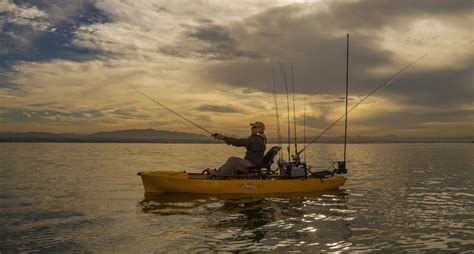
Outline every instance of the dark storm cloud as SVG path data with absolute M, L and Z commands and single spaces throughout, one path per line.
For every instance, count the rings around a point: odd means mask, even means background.
M 450 1 L 442 0 L 420 0 L 416 1 L 408 0 L 379 0 L 375 1 L 371 0 L 364 0 L 366 1 L 348 3 L 338 2 L 331 4 L 331 11 L 322 15 L 324 23 L 330 25 L 336 23 L 340 26 L 355 29 L 377 29 L 387 25 L 404 25 L 408 22 L 407 18 L 412 17 L 419 19 L 425 18 L 433 16 L 471 15 L 474 7 L 474 2 L 470 0 L 454 0 Z
M 427 71 L 420 71 L 406 74 L 394 83 L 385 93 L 391 94 L 406 95 L 401 98 L 410 104 L 445 106 L 451 106 L 459 104 L 472 103 L 474 98 L 474 85 L 473 80 L 474 70 L 472 65 L 467 65 L 457 69 L 435 69 Z
M 325 93 L 336 94 L 344 89 L 345 85 L 345 39 L 343 36 L 339 37 L 334 37 L 313 32 L 311 36 L 306 34 L 302 40 L 314 40 L 314 43 L 309 43 L 301 45 L 297 48 L 288 48 L 285 52 L 295 51 L 295 57 L 289 60 L 294 62 L 294 79 L 296 92 Z M 236 62 L 224 63 L 219 63 L 214 65 L 209 68 L 212 74 L 208 76 L 214 81 L 223 82 L 235 86 L 240 86 L 264 90 L 268 92 L 269 90 L 265 83 L 272 81 L 271 65 L 258 60 L 249 59 Z M 362 36 L 351 41 L 351 57 L 358 60 L 357 65 L 352 64 L 350 72 L 351 76 L 351 83 L 358 84 L 378 84 L 386 80 L 386 77 L 378 77 L 370 76 L 366 73 L 372 68 L 389 65 L 393 62 L 391 53 L 379 49 L 368 42 L 369 38 Z M 276 80 L 278 85 L 277 90 L 280 93 L 284 91 L 284 81 L 282 72 L 279 64 L 275 61 L 274 66 Z M 289 63 L 285 61 L 282 64 L 286 73 L 288 85 L 291 85 L 291 72 Z M 269 59 L 273 56 L 277 60 L 279 51 L 273 53 L 267 53 Z M 310 36 L 314 39 L 308 39 Z
M 199 27 L 194 31 L 188 33 L 188 36 L 192 38 L 196 38 L 203 41 L 213 44 L 235 44 L 235 41 L 230 37 L 229 33 L 224 27 L 216 25 L 210 24 L 202 26 Z
M 241 26 L 231 28 L 243 44 L 251 45 L 253 51 L 257 51 L 268 58 L 275 59 L 274 67 L 280 92 L 284 83 L 280 69 L 276 61 L 281 60 L 290 79 L 289 61 L 294 61 L 295 81 L 297 92 L 306 91 L 313 93 L 337 93 L 344 87 L 345 77 L 345 34 L 335 36 L 329 33 L 330 28 L 321 26 L 317 15 L 295 15 L 295 12 L 304 11 L 303 6 L 298 11 L 295 6 L 268 11 L 248 20 Z M 377 78 L 367 75 L 368 70 L 380 66 L 387 66 L 393 63 L 393 57 L 392 53 L 382 49 L 377 44 L 377 40 L 372 36 L 361 33 L 351 37 L 351 59 L 357 59 L 357 65 L 351 64 L 351 83 L 366 83 L 383 81 L 382 77 Z M 209 69 L 213 81 L 222 82 L 235 86 L 251 87 L 266 90 L 265 82 L 271 80 L 271 66 L 260 61 L 252 59 L 216 64 Z
M 327 10 L 311 11 L 311 4 L 292 5 L 271 9 L 249 18 L 243 22 L 229 27 L 230 34 L 238 43 L 268 59 L 281 60 L 285 67 L 290 85 L 291 77 L 289 66 L 290 61 L 294 62 L 296 92 L 303 93 L 341 95 L 345 87 L 345 32 L 350 32 L 350 74 L 351 92 L 355 95 L 364 95 L 389 80 L 392 74 L 378 75 L 372 74 L 375 68 L 390 68 L 395 69 L 404 67 L 397 60 L 397 53 L 386 50 L 378 43 L 382 40 L 380 30 L 386 26 L 402 32 L 409 28 L 410 24 L 419 19 L 438 17 L 459 17 L 472 15 L 474 1 L 433 1 L 386 1 L 332 2 Z M 444 103 L 448 105 L 461 101 L 466 102 L 472 94 L 472 56 L 466 55 L 464 59 L 460 59 L 457 68 L 435 69 L 421 71 L 417 68 L 422 62 L 407 72 L 389 88 L 392 93 L 406 96 L 408 101 L 429 105 Z M 211 81 L 241 87 L 264 90 L 270 92 L 265 83 L 272 80 L 271 65 L 257 59 L 242 59 L 237 61 L 217 63 L 203 70 Z M 228 37 L 215 31 L 201 34 L 203 38 L 225 41 Z M 284 92 L 284 83 L 278 63 L 274 63 L 279 92 Z M 421 41 L 433 38 L 420 38 Z M 424 61 L 429 61 L 428 57 Z
M 203 105 L 198 107 L 197 106 L 196 110 L 201 111 L 209 112 L 226 113 L 241 113 L 241 110 L 231 106 L 226 106 L 208 105 Z
M 261 58 L 258 53 L 239 48 L 235 40 L 231 36 L 227 28 L 222 26 L 213 24 L 212 22 L 206 19 L 200 19 L 200 26 L 188 27 L 189 30 L 184 35 L 183 42 L 178 42 L 177 45 L 161 47 L 160 52 L 164 54 L 179 57 L 188 57 L 203 58 L 217 60 L 226 60 L 238 58 Z M 198 42 L 192 45 L 187 45 L 187 41 L 192 40 Z

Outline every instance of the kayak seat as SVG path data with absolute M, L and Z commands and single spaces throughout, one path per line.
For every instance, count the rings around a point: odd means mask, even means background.
M 264 175 L 262 171 L 262 169 L 266 169 L 266 175 L 270 174 L 271 170 L 271 166 L 274 162 L 275 157 L 281 149 L 281 147 L 277 146 L 273 146 L 275 147 L 270 148 L 268 152 L 264 155 L 263 161 L 263 165 L 255 166 L 246 168 L 248 169 L 247 173 L 250 174 L 257 174 L 258 176 L 262 176 Z

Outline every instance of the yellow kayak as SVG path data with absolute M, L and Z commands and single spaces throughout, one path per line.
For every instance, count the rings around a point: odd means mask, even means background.
M 188 173 L 184 171 L 144 171 L 137 174 L 141 176 L 144 187 L 146 193 L 185 193 L 208 194 L 259 194 L 282 193 L 307 192 L 323 191 L 336 189 L 343 185 L 347 179 L 344 175 L 336 175 L 325 178 L 319 178 L 312 176 L 305 178 L 289 179 L 276 176 L 271 179 L 261 179 L 237 178 L 220 180 L 208 179 L 206 175 L 195 173 Z

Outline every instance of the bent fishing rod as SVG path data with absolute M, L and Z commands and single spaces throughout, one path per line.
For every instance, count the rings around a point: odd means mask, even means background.
M 137 88 L 127 83 L 126 83 L 127 85 L 135 90 L 151 101 L 166 109 L 172 113 L 186 121 L 191 124 L 204 131 L 214 137 L 215 137 L 215 133 L 213 133 L 209 131 L 203 127 L 197 124 L 185 117 L 178 113 L 172 109 L 154 99 L 150 97 L 141 91 Z
M 340 121 L 349 113 L 352 111 L 361 104 L 368 98 L 374 94 L 378 91 L 388 86 L 394 82 L 402 73 L 411 67 L 422 59 L 428 55 L 429 54 L 425 54 L 423 55 L 404 67 L 394 75 L 393 75 L 389 81 L 379 86 L 371 92 L 356 104 L 349 110 L 344 114 L 342 115 L 335 121 L 324 130 L 309 143 L 305 146 L 298 152 L 294 158 L 298 159 L 301 153 L 307 149 L 308 147 L 314 143 L 322 136 Z

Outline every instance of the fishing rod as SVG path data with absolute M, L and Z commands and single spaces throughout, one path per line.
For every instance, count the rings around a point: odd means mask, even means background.
M 276 97 L 276 93 L 272 86 L 271 88 L 269 81 L 268 83 L 268 80 L 266 83 L 268 87 L 272 91 L 273 97 L 273 98 L 275 101 L 275 115 L 277 126 L 277 138 L 278 146 L 281 147 L 281 138 L 279 134 L 280 128 L 278 109 L 277 99 Z
M 297 145 L 297 139 L 296 122 L 296 115 L 295 98 L 295 92 L 294 77 L 293 62 L 291 62 L 291 69 L 292 85 L 293 109 L 293 116 L 294 134 L 294 140 L 295 152 L 295 156 L 298 152 Z
M 306 142 L 306 105 L 307 95 L 305 95 L 304 100 L 303 118 L 303 143 L 305 146 Z M 304 151 L 304 163 L 306 163 L 306 151 Z
M 282 146 L 281 141 L 281 133 L 280 126 L 279 115 L 277 99 L 277 92 L 275 75 L 273 63 L 272 61 L 272 71 L 273 83 L 273 87 L 272 91 L 274 96 L 275 107 L 276 111 L 277 131 L 277 136 L 279 148 L 280 147 Z M 282 154 L 280 149 L 279 156 L 281 160 L 282 158 Z
M 371 92 L 351 108 L 347 113 L 348 114 L 367 99 L 369 97 L 374 94 L 378 91 L 388 86 L 394 82 L 403 72 L 411 67 L 422 59 L 428 55 L 429 54 L 425 54 L 420 57 L 414 61 L 404 67 L 399 71 L 391 77 L 391 79 L 387 82 L 378 87 Z M 315 142 L 330 129 L 346 116 L 346 114 L 343 114 L 343 115 L 330 125 L 311 141 L 309 144 L 305 145 L 302 150 L 300 150 L 296 156 L 297 157 L 311 145 Z
M 286 86 L 287 104 L 287 112 L 288 134 L 288 148 L 287 146 L 288 154 L 288 161 L 292 160 L 291 159 L 291 143 L 290 124 L 290 117 L 289 94 L 287 81 L 286 74 L 282 65 L 280 61 L 279 64 L 284 78 L 285 88 Z
M 189 123 L 204 131 L 212 136 L 213 136 L 216 134 L 209 131 L 203 127 L 197 124 L 185 117 L 178 113 L 172 109 L 161 103 L 150 97 L 141 91 L 137 88 L 127 83 L 126 83 L 127 85 L 135 90 L 139 93 L 153 102 L 166 109 L 177 116 L 183 119 Z

